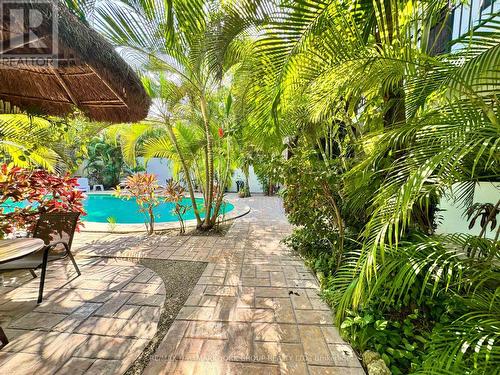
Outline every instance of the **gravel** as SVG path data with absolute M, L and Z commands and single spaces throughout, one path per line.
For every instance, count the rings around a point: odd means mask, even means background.
M 163 339 L 179 311 L 181 309 L 206 267 L 207 263 L 202 262 L 182 261 L 175 261 L 155 259 L 142 259 L 139 263 L 157 273 L 162 279 L 166 288 L 166 298 L 164 304 L 164 309 L 160 317 L 156 334 L 141 354 L 126 372 L 127 375 L 140 375 L 148 364 L 150 359 Z

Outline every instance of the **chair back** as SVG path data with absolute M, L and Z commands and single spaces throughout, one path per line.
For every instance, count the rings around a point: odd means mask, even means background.
M 80 177 L 82 178 L 77 178 L 77 184 L 82 188 L 90 187 L 89 186 L 89 179 L 84 177 Z
M 53 212 L 49 213 L 42 213 L 36 224 L 33 234 L 33 237 L 42 239 L 46 245 L 58 241 L 63 241 L 67 243 L 69 249 L 70 249 L 80 213 L 78 212 Z

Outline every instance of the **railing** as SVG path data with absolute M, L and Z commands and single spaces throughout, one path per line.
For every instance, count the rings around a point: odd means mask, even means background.
M 500 11 L 500 2 L 497 0 L 470 0 L 465 4 L 461 4 L 454 8 L 453 13 L 453 32 L 452 37 L 455 39 L 465 34 L 474 27 L 482 20 L 490 16 L 495 13 Z

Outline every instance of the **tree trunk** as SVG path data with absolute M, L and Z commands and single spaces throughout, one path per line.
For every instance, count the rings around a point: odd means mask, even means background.
M 336 219 L 336 225 L 338 230 L 339 238 L 339 247 L 337 255 L 337 260 L 336 269 L 338 270 L 341 265 L 343 256 L 344 249 L 344 222 L 340 210 L 334 197 L 331 192 L 329 187 L 327 183 L 323 183 L 323 190 L 334 211 Z
M 167 128 L 168 134 L 180 159 L 187 183 L 191 201 L 197 222 L 197 227 L 201 227 L 202 223 L 194 194 L 194 190 L 188 166 L 183 154 L 180 149 L 178 145 L 176 137 L 174 133 L 170 124 L 167 124 Z
M 154 233 L 154 216 L 153 207 L 150 205 L 148 208 L 148 212 L 150 221 L 148 230 L 148 234 L 151 235 Z
M 245 181 L 246 193 L 246 197 L 250 197 L 251 195 L 249 187 L 249 176 L 248 169 L 245 174 Z
M 209 229 L 213 226 L 211 218 L 211 212 L 213 196 L 214 180 L 214 159 L 212 143 L 212 138 L 209 125 L 208 105 L 205 97 L 202 93 L 200 100 L 200 104 L 204 125 L 206 140 L 206 174 L 207 184 L 205 206 L 205 218 L 202 227 L 204 229 Z

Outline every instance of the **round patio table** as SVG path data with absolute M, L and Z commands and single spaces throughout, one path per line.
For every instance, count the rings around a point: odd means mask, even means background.
M 22 239 L 0 240 L 0 264 L 18 259 L 36 252 L 44 248 L 44 242 L 42 239 L 34 238 L 20 238 Z M 4 347 L 9 342 L 1 326 L 0 329 L 0 348 Z
M 3 263 L 18 259 L 41 250 L 44 246 L 44 242 L 42 239 L 34 238 L 19 238 L 21 239 L 0 240 L 0 264 Z

